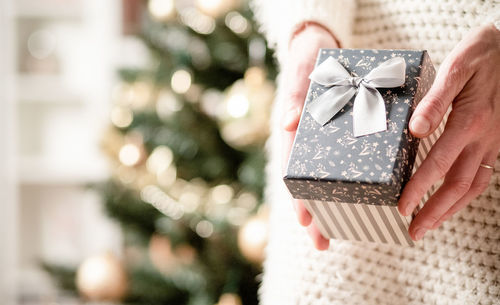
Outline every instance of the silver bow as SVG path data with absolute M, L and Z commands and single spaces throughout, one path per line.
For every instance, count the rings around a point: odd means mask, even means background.
M 328 57 L 327 59 L 315 68 L 308 78 L 324 87 L 332 87 L 316 98 L 314 102 L 309 105 L 307 110 L 316 121 L 322 125 L 324 125 L 350 101 L 349 100 L 357 93 L 353 107 L 353 132 L 356 137 L 387 130 L 385 102 L 383 98 L 376 88 L 391 88 L 400 86 L 405 83 L 405 71 L 406 67 L 405 60 L 401 57 L 394 57 L 382 63 L 363 77 L 352 77 L 346 69 L 336 60 L 332 57 Z

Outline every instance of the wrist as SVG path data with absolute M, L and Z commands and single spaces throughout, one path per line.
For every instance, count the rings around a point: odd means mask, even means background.
M 335 47 L 340 47 L 340 44 L 336 38 L 330 30 L 326 27 L 319 23 L 312 21 L 306 21 L 297 25 L 291 35 L 289 43 L 289 48 L 295 40 L 301 40 L 300 38 L 304 36 L 312 38 L 325 43 L 325 44 L 332 45 Z

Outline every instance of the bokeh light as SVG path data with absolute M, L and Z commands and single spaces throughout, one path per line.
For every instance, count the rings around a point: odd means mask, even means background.
M 119 158 L 120 162 L 127 166 L 133 166 L 137 164 L 140 161 L 141 157 L 141 151 L 137 145 L 131 143 L 127 144 L 126 144 L 120 149 L 119 154 Z
M 148 9 L 150 13 L 155 19 L 160 20 L 166 20 L 173 16 L 173 15 L 175 11 L 175 5 L 173 0 L 149 0 L 148 5 Z
M 180 94 L 186 93 L 189 89 L 192 81 L 191 76 L 189 72 L 181 69 L 174 72 L 171 79 L 171 86 L 173 91 Z
M 227 14 L 225 18 L 225 23 L 227 27 L 231 29 L 234 33 L 242 35 L 249 33 L 250 28 L 248 20 L 240 14 L 238 12 L 232 11 Z
M 120 128 L 125 128 L 129 126 L 132 123 L 133 119 L 133 114 L 131 110 L 125 107 L 115 106 L 111 111 L 111 122 L 116 126 Z
M 227 111 L 230 116 L 234 118 L 239 118 L 243 117 L 248 113 L 249 109 L 249 103 L 248 99 L 245 95 L 241 93 L 237 93 L 229 97 L 227 104 Z
M 212 199 L 215 203 L 219 204 L 223 204 L 227 203 L 233 198 L 234 192 L 233 188 L 227 185 L 223 184 L 216 186 L 212 189 L 211 194 Z
M 166 170 L 171 164 L 173 160 L 173 154 L 171 150 L 166 146 L 161 145 L 161 146 L 156 147 L 148 158 L 146 162 L 146 166 L 148 171 L 153 174 L 157 174 Z
M 201 220 L 196 226 L 196 233 L 200 236 L 204 238 L 208 238 L 209 237 L 212 235 L 214 230 L 213 225 L 210 221 L 206 220 Z

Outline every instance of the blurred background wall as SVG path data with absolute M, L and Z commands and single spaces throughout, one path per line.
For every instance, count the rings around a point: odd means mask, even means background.
M 0 0 L 0 75 L 0 198 L 2 210 L 0 214 L 0 304 L 99 304 L 103 302 L 133 304 L 214 304 L 225 305 L 256 304 L 266 233 L 266 209 L 263 195 L 265 156 L 262 149 L 267 136 L 269 109 L 273 96 L 275 71 L 272 54 L 259 34 L 246 1 L 232 0 Z
M 120 231 L 100 210 L 100 201 L 97 195 L 85 188 L 86 184 L 104 179 L 107 174 L 107 165 L 99 150 L 99 135 L 106 125 L 109 108 L 109 96 L 115 79 L 116 49 L 120 42 L 120 1 L 28 1 L 2 1 L 2 49 L 2 104 L 2 138 L 7 140 L 2 143 L 2 201 L 5 219 L 2 223 L 7 240 L 2 243 L 3 255 L 15 255 L 13 260 L 6 258 L 1 262 L 11 261 L 5 268 L 14 269 L 17 275 L 3 281 L 6 293 L 16 290 L 16 300 L 21 303 L 39 302 L 39 297 L 54 294 L 54 288 L 46 273 L 41 270 L 40 263 L 45 260 L 74 264 L 96 251 L 107 249 L 120 249 Z M 17 184 L 12 192 L 13 180 Z

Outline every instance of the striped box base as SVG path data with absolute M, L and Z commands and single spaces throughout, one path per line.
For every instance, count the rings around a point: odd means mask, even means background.
M 330 202 L 311 200 L 303 200 L 306 207 L 313 217 L 313 220 L 322 234 L 328 238 L 343 240 L 354 240 L 381 243 L 386 243 L 412 246 L 415 244 L 410 237 L 408 231 L 409 225 L 415 215 L 434 192 L 437 188 L 433 186 L 422 199 L 419 205 L 411 216 L 402 216 L 397 209 L 397 206 L 390 206 L 334 202 Z M 444 129 L 445 121 L 443 121 L 434 133 L 428 137 L 421 140 L 418 151 L 413 170 L 413 174 L 420 165 Z

